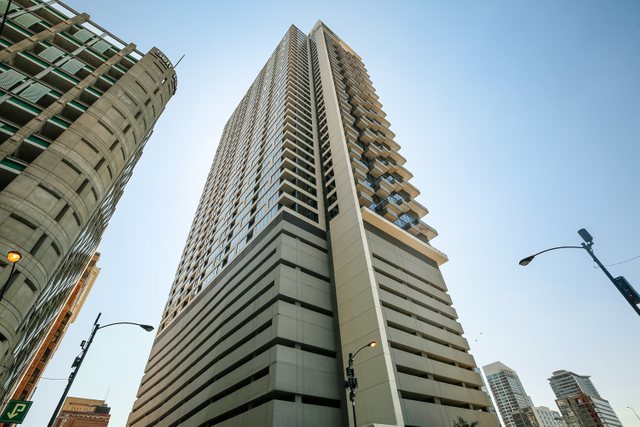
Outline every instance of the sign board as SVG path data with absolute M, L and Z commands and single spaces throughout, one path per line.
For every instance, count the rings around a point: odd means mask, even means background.
M 10 423 L 19 424 L 23 422 L 33 402 L 32 401 L 14 400 L 10 400 L 4 410 L 0 415 L 0 422 L 6 422 Z

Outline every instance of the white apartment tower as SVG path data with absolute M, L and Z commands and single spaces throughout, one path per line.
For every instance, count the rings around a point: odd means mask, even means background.
M 532 401 L 525 391 L 523 386 L 516 372 L 512 369 L 500 362 L 495 362 L 482 368 L 489 384 L 490 389 L 505 427 L 516 427 L 517 425 L 512 415 L 525 408 L 533 407 Z

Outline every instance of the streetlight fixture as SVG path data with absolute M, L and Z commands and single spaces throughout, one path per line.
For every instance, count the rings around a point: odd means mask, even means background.
M 635 409 L 629 406 L 627 408 L 632 410 L 638 419 L 640 420 L 640 416 L 638 414 L 635 410 Z
M 355 371 L 353 365 L 356 355 L 362 350 L 366 348 L 373 348 L 378 344 L 374 339 L 367 344 L 359 349 L 354 353 L 349 353 L 348 366 L 346 370 L 347 379 L 345 383 L 345 388 L 349 390 L 349 397 L 352 404 L 352 411 L 353 415 L 354 427 L 357 427 L 356 414 L 355 400 L 356 394 L 356 390 L 358 387 L 358 382 L 355 376 Z
M 22 259 L 22 255 L 20 252 L 12 250 L 7 253 L 6 258 L 8 262 L 12 264 L 11 270 L 8 278 L 0 290 L 0 301 L 1 301 L 9 287 L 15 271 L 15 267 L 18 262 Z
M 560 246 L 547 249 L 526 257 L 519 261 L 520 266 L 526 266 L 537 256 L 543 253 L 560 249 L 584 249 L 605 274 L 627 301 L 634 311 L 640 316 L 640 295 L 632 286 L 625 277 L 619 276 L 614 278 L 606 268 L 596 256 L 592 248 L 593 244 L 593 238 L 587 230 L 583 228 L 577 231 L 584 241 L 580 246 Z
M 100 325 L 98 322 L 101 316 L 101 313 L 99 313 L 94 323 L 90 337 L 87 341 L 82 341 L 80 345 L 82 349 L 81 355 L 77 356 L 71 366 L 73 370 L 69 376 L 68 383 L 49 422 L 48 427 L 52 427 L 68 393 L 87 353 L 91 345 L 98 330 L 115 325 L 121 325 L 125 324 L 138 326 L 148 332 L 154 331 L 154 326 L 131 322 L 117 322 L 104 325 Z
M 22 255 L 20 252 L 16 251 L 9 251 L 7 255 L 7 257 L 8 261 L 14 264 L 21 260 L 22 256 Z

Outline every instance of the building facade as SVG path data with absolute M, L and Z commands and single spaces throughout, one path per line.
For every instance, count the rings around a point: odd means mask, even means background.
M 488 395 L 491 396 L 487 383 L 482 371 L 478 366 L 477 368 L 473 368 L 475 372 L 481 375 L 483 382 L 483 384 L 480 389 Z M 487 409 L 490 413 L 497 414 L 497 412 L 493 403 L 492 401 L 491 404 Z
M 538 407 L 534 407 L 534 411 L 539 421 L 540 427 L 565 427 L 561 414 L 557 411 L 551 410 L 550 408 L 543 406 Z
M 548 380 L 552 389 L 557 397 L 564 397 L 580 393 L 588 394 L 589 395 L 600 398 L 601 397 L 591 380 L 589 376 L 576 374 L 570 371 L 562 370 L 554 372 Z
M 529 406 L 511 413 L 512 419 L 517 427 L 564 427 L 565 425 L 559 412 L 551 410 L 550 408 L 542 406 L 538 407 Z
M 105 401 L 101 400 L 72 397 L 67 397 L 58 416 L 55 421 L 52 427 L 107 427 L 110 419 L 110 408 Z
M 533 403 L 531 399 L 527 394 L 516 372 L 512 369 L 500 362 L 495 362 L 482 368 L 487 379 L 495 403 L 497 407 L 505 427 L 515 427 L 517 424 L 512 415 L 526 408 L 533 408 Z
M 570 371 L 562 370 L 554 372 L 549 381 L 552 389 L 556 396 L 556 403 L 562 414 L 568 427 L 622 427 L 622 424 L 608 401 L 602 398 L 588 376 L 576 374 Z
M 33 354 L 29 363 L 16 383 L 16 388 L 9 393 L 12 399 L 21 400 L 30 400 L 37 386 L 39 379 L 61 342 L 70 325 L 74 322 L 86 299 L 100 271 L 97 265 L 100 255 L 95 253 L 82 275 L 73 288 L 68 298 L 50 327 L 39 347 Z
M 23 256 L 0 304 L 0 364 L 4 367 L 0 375 L 0 395 L 4 398 L 13 389 L 35 354 L 81 275 L 85 271 L 156 121 L 176 89 L 176 76 L 171 64 L 159 50 L 153 47 L 146 55 L 90 20 L 87 14 L 76 12 L 59 1 L 25 0 L 1 0 L 0 10 L 9 12 L 0 39 L 0 254 L 18 250 Z M 0 266 L 0 282 L 7 282 L 11 266 L 3 262 Z
M 416 199 L 419 191 L 409 183 L 410 176 L 361 58 L 324 24 L 318 23 L 308 36 L 292 25 L 226 124 L 186 244 L 129 421 L 130 426 L 352 426 L 344 386 L 344 370 L 348 356 L 374 339 L 378 346 L 360 351 L 354 365 L 359 382 L 356 411 L 359 425 L 375 424 L 399 426 L 450 425 L 458 416 L 485 426 L 498 426 L 482 381 L 438 267 L 448 258 L 429 243 L 437 233 L 420 219 L 428 212 Z

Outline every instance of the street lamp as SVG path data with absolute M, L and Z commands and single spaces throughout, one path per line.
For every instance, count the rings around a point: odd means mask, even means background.
M 583 228 L 577 231 L 584 241 L 580 246 L 559 246 L 544 250 L 524 258 L 518 262 L 522 266 L 526 266 L 537 256 L 543 253 L 560 249 L 584 249 L 601 269 L 609 279 L 631 306 L 636 313 L 640 316 L 640 295 L 622 275 L 614 278 L 606 268 L 596 256 L 592 248 L 593 244 L 593 238 L 587 230 Z
M 628 406 L 627 408 L 632 410 L 638 419 L 640 420 L 640 416 L 638 414 L 632 407 Z
M 71 366 L 73 370 L 69 376 L 68 383 L 49 422 L 48 427 L 52 427 L 58 414 L 71 387 L 77 374 L 98 330 L 103 329 L 110 326 L 126 324 L 129 325 L 136 325 L 148 332 L 155 330 L 153 326 L 131 322 L 117 322 L 105 325 L 99 325 L 98 322 L 101 316 L 101 313 L 99 313 L 94 323 L 91 334 L 88 340 L 84 341 L 80 344 L 82 351 L 80 355 L 76 357 Z
M 346 370 L 347 379 L 345 383 L 345 388 L 349 390 L 349 397 L 352 404 L 352 411 L 353 415 L 354 427 L 357 427 L 355 401 L 356 394 L 356 390 L 358 386 L 358 382 L 355 376 L 355 371 L 353 365 L 356 355 L 362 350 L 369 347 L 373 348 L 377 345 L 376 341 L 371 341 L 367 344 L 359 349 L 354 353 L 349 353 L 348 366 Z
M 22 259 L 22 255 L 20 252 L 11 250 L 7 253 L 6 258 L 12 265 L 8 279 L 6 281 L 0 290 L 0 301 L 1 301 L 9 287 L 14 274 L 16 264 Z

